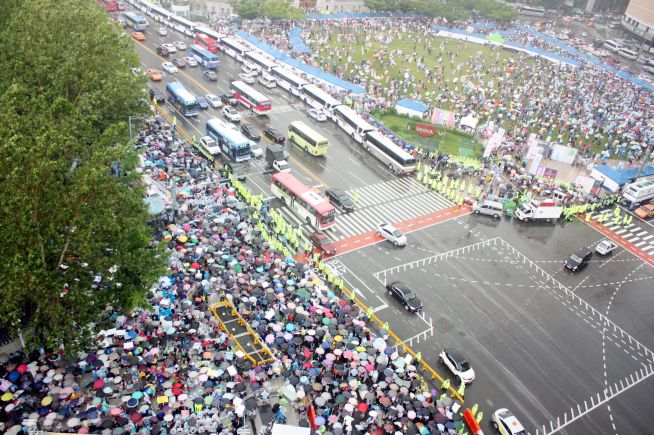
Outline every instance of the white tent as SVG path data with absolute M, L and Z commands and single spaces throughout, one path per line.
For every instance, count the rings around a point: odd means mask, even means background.
M 467 127 L 473 130 L 477 127 L 479 120 L 478 118 L 473 115 L 475 114 L 470 113 L 470 114 L 464 117 L 460 120 L 460 125 L 463 127 Z

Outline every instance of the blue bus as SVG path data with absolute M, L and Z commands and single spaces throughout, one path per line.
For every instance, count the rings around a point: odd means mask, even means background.
M 184 116 L 197 116 L 200 111 L 200 107 L 196 97 L 192 94 L 179 82 L 173 82 L 166 85 L 166 97 L 168 102 L 180 113 Z
M 249 160 L 251 155 L 250 141 L 233 126 L 220 119 L 215 118 L 206 121 L 206 133 L 216 141 L 219 145 L 223 154 L 232 161 L 241 162 Z
M 147 29 L 148 23 L 146 19 L 140 16 L 130 12 L 123 13 L 123 17 L 127 26 L 131 27 L 135 31 L 144 31 Z
M 214 69 L 218 67 L 219 63 L 219 57 L 215 54 L 211 52 L 196 44 L 192 44 L 189 49 L 189 55 L 195 58 L 198 62 L 200 64 L 206 68 L 210 69 Z

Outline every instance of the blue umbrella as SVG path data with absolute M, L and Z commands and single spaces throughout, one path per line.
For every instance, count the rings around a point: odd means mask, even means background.
M 286 331 L 291 332 L 295 330 L 296 328 L 296 326 L 292 323 L 287 323 L 285 329 L 286 327 Z

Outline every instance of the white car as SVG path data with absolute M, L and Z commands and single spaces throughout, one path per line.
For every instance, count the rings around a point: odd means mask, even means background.
M 175 45 L 169 43 L 165 43 L 161 45 L 163 46 L 162 47 L 166 49 L 169 53 L 173 53 L 177 52 L 177 47 L 176 49 Z
M 218 108 L 222 107 L 223 103 L 221 101 L 219 97 L 214 94 L 209 93 L 205 95 L 205 98 L 210 106 L 214 108 Z
M 229 105 L 228 105 L 223 108 L 223 114 L 229 121 L 234 122 L 240 122 L 241 118 L 239 112 L 233 107 Z
M 320 122 L 323 122 L 327 120 L 327 116 L 323 110 L 322 109 L 311 108 L 308 112 L 309 116 Z
M 192 67 L 196 67 L 198 64 L 197 60 L 193 57 L 191 56 L 187 56 L 189 57 L 183 57 L 184 61 L 186 62 L 187 66 Z
M 464 383 L 469 384 L 475 379 L 475 373 L 468 361 L 459 354 L 454 351 L 446 349 L 443 349 L 439 355 L 439 361 L 447 367 L 453 374 L 461 379 Z
M 256 159 L 261 158 L 262 158 L 264 154 L 262 148 L 260 148 L 257 144 L 250 140 L 251 157 Z
M 181 41 L 176 41 L 173 43 L 176 48 L 180 50 L 186 50 L 187 48 L 187 44 Z
M 274 160 L 272 166 L 274 172 L 291 172 L 291 168 L 287 161 L 285 160 Z
M 212 137 L 208 136 L 203 136 L 205 137 L 200 138 L 200 145 L 212 155 L 219 155 L 220 153 L 220 147 Z
M 171 74 L 174 74 L 178 72 L 179 71 L 177 67 L 170 62 L 163 62 L 162 64 L 162 68 L 167 72 Z
M 162 27 L 159 27 L 157 31 L 160 36 L 167 36 L 168 33 L 166 28 Z
M 268 88 L 275 88 L 277 85 L 277 80 L 273 77 L 269 75 L 263 75 L 258 78 L 259 83 Z
M 515 416 L 506 408 L 500 408 L 491 415 L 491 421 L 495 429 L 496 429 L 503 435 L 527 435 L 527 432 Z
M 241 70 L 245 72 L 247 74 L 258 75 L 259 71 L 259 68 L 255 65 L 249 62 L 244 62 L 242 65 Z
M 241 73 L 240 72 L 239 77 L 244 83 L 250 84 L 255 83 L 255 79 L 252 74 Z
M 406 236 L 393 226 L 389 224 L 384 223 L 380 223 L 377 228 L 377 234 L 384 238 L 392 243 L 396 246 L 403 246 L 407 244 L 407 240 Z

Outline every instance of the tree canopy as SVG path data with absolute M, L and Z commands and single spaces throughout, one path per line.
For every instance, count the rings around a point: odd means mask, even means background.
M 461 0 L 456 2 L 441 0 L 414 0 L 398 2 L 391 0 L 365 0 L 365 5 L 373 11 L 380 12 L 413 12 L 434 17 L 441 17 L 445 18 L 449 21 L 468 19 L 474 11 L 482 17 L 493 20 L 507 22 L 515 20 L 517 16 L 515 9 L 510 5 L 502 3 L 496 0 Z
M 145 76 L 133 74 L 130 68 L 140 64 L 130 36 L 108 19 L 95 3 L 75 0 L 5 0 L 0 18 L 0 45 L 5 48 L 0 66 L 0 198 L 0 249 L 3 259 L 0 263 L 0 323 L 11 330 L 22 329 L 31 348 L 42 346 L 53 348 L 63 345 L 68 352 L 83 347 L 91 331 L 90 326 L 107 304 L 128 309 L 142 302 L 151 283 L 163 270 L 162 254 L 152 247 L 147 210 L 143 201 L 144 192 L 133 166 L 138 160 L 133 144 L 128 143 L 128 118 L 144 113 Z M 123 167 L 121 177 L 111 172 L 117 161 Z
M 299 8 L 292 6 L 290 0 L 268 0 L 264 2 L 257 0 L 230 0 L 230 4 L 233 8 L 235 13 L 243 19 L 248 20 L 259 18 L 264 16 L 272 20 L 299 20 L 304 18 L 304 12 Z

